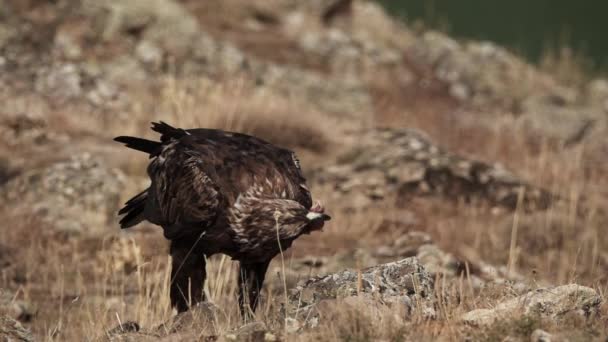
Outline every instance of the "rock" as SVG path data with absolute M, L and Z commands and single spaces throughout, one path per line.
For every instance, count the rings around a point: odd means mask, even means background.
M 49 131 L 46 119 L 43 114 L 32 112 L 13 112 L 11 113 L 2 113 L 2 119 L 0 119 L 0 143 L 12 147 L 22 145 L 42 145 L 49 142 L 61 139 L 60 136 Z
M 143 40 L 138 43 L 135 49 L 135 53 L 139 60 L 145 64 L 150 66 L 155 69 L 160 67 L 163 61 L 163 53 L 161 49 L 155 44 L 147 40 Z
M 398 203 L 406 203 L 409 197 L 414 196 L 434 195 L 455 198 L 473 199 L 485 201 L 492 205 L 515 209 L 517 205 L 520 190 L 524 190 L 523 205 L 525 209 L 543 209 L 548 207 L 552 200 L 551 194 L 544 190 L 535 187 L 518 178 L 498 164 L 489 164 L 452 154 L 441 149 L 432 143 L 429 138 L 417 131 L 406 129 L 375 129 L 361 134 L 358 145 L 350 151 L 339 157 L 337 164 L 317 171 L 312 175 L 314 180 L 322 184 L 330 184 L 341 197 L 348 194 L 364 194 L 371 200 L 381 200 L 391 193 L 396 194 Z
M 536 329 L 531 335 L 531 339 L 530 337 L 531 342 L 551 342 L 552 340 L 552 335 L 545 331 L 540 329 Z
M 474 105 L 488 108 L 490 104 L 500 108 L 513 109 L 519 107 L 524 100 L 538 96 L 539 99 L 550 94 L 557 94 L 570 103 L 574 103 L 574 98 L 570 94 L 568 89 L 563 87 L 546 75 L 540 73 L 527 63 L 496 44 L 486 41 L 478 42 L 474 41 L 463 44 L 441 33 L 429 30 L 413 42 L 408 48 L 408 52 L 420 65 L 430 65 L 435 71 L 436 76 L 454 87 L 462 89 L 454 92 L 456 96 L 465 99 L 469 98 Z
M 201 302 L 196 305 L 185 312 L 180 313 L 172 319 L 172 321 L 164 324 L 156 330 L 163 331 L 168 331 L 172 333 L 183 331 L 188 329 L 200 327 L 201 325 L 212 324 L 215 320 L 224 318 L 222 313 L 216 305 L 210 302 Z
M 441 33 L 429 31 L 417 38 L 407 49 L 406 53 L 419 66 L 425 65 L 433 69 L 435 77 L 448 84 L 449 94 L 467 106 L 473 108 L 477 115 L 479 111 L 502 115 L 506 113 L 516 116 L 515 126 L 529 135 L 538 136 L 560 142 L 567 142 L 575 138 L 587 127 L 588 122 L 602 118 L 608 109 L 608 101 L 606 95 L 606 82 L 602 80 L 593 81 L 582 91 L 574 87 L 564 85 L 551 76 L 540 71 L 522 59 L 494 43 L 470 41 L 464 44 Z M 497 119 L 487 115 L 477 121 L 492 126 Z
M 133 321 L 129 321 L 121 324 L 111 329 L 106 333 L 109 335 L 113 335 L 129 333 L 138 332 L 140 331 L 140 327 L 138 323 Z
M 81 82 L 82 82 L 80 71 L 77 65 L 69 63 L 50 67 L 49 69 L 41 68 L 37 76 L 35 87 L 35 89 L 39 92 L 62 101 L 77 98 L 82 94 Z
M 316 326 L 320 320 L 319 312 L 325 307 L 338 305 L 338 301 L 353 296 L 361 297 L 365 300 L 397 305 L 409 314 L 418 309 L 424 317 L 434 317 L 435 313 L 431 300 L 433 296 L 433 279 L 416 258 L 408 258 L 399 261 L 375 266 L 358 271 L 350 270 L 313 278 L 299 282 L 297 286 L 290 291 L 289 301 L 286 306 L 286 316 L 295 319 L 299 318 L 305 320 L 300 322 L 290 322 L 291 327 Z
M 424 244 L 418 248 L 417 256 L 420 261 L 431 274 L 436 275 L 454 276 L 458 274 L 461 267 L 461 262 L 455 258 L 452 254 L 444 252 L 437 246 L 433 244 Z
M 276 336 L 268 331 L 266 325 L 261 322 L 253 322 L 245 325 L 235 330 L 224 335 L 223 337 L 225 341 L 252 342 L 262 342 L 267 341 L 269 342 L 278 340 Z
M 524 277 L 520 274 L 514 271 L 509 272 L 505 266 L 497 267 L 486 263 L 473 253 L 468 257 L 464 255 L 456 255 L 445 251 L 435 244 L 427 233 L 416 231 L 411 231 L 394 240 L 392 244 L 376 249 L 372 255 L 383 260 L 415 256 L 434 279 L 438 276 L 448 279 L 454 279 L 465 275 L 474 289 L 479 289 L 487 285 L 509 285 L 510 291 L 520 293 L 529 289 Z
M 56 54 L 68 60 L 77 61 L 83 57 L 83 48 L 85 45 L 85 40 L 93 38 L 90 31 L 90 26 L 83 20 L 72 20 L 69 19 L 59 22 L 55 32 L 53 49 Z
M 15 294 L 7 290 L 0 289 L 0 316 L 10 317 L 21 322 L 30 322 L 35 315 L 35 311 L 32 305 L 28 302 L 16 298 Z
M 94 87 L 87 92 L 87 98 L 91 104 L 99 108 L 124 108 L 129 100 L 126 92 L 121 91 L 118 86 L 114 83 L 100 78 L 96 80 Z
M 372 101 L 365 85 L 362 80 L 355 78 L 324 77 L 318 74 L 301 68 L 251 60 L 249 60 L 249 67 L 252 74 L 259 84 L 273 88 L 288 97 L 300 98 L 315 106 L 321 111 L 343 117 L 351 117 L 359 122 L 372 112 Z
M 468 312 L 462 318 L 464 322 L 477 326 L 490 325 L 498 320 L 519 315 L 527 315 L 538 316 L 554 320 L 558 320 L 566 314 L 576 314 L 584 317 L 588 317 L 598 311 L 601 302 L 601 298 L 594 289 L 574 284 L 570 284 L 551 288 L 543 288 L 531 291 L 521 296 L 500 303 L 492 309 L 479 309 Z
M 608 113 L 608 80 L 604 79 L 597 79 L 592 81 L 588 84 L 586 89 L 587 97 L 590 102 L 595 104 L 599 106 L 605 113 Z
M 372 2 L 335 0 L 337 1 L 305 2 L 300 2 L 295 10 L 287 14 L 283 24 L 283 31 L 285 35 L 295 41 L 299 48 L 309 56 L 314 56 L 323 64 L 330 68 L 332 72 L 347 77 L 353 75 L 360 77 L 368 73 L 377 72 L 379 68 L 397 66 L 402 60 L 402 53 L 410 37 L 410 32 L 402 27 L 385 12 L 380 5 Z M 332 25 L 327 25 L 329 17 Z M 335 11 L 340 8 L 347 11 Z
M 153 42 L 164 51 L 174 55 L 185 55 L 189 49 L 200 30 L 198 23 L 195 17 L 184 8 L 179 2 L 170 0 L 137 0 L 125 2 L 118 0 L 85 0 L 82 7 L 84 11 L 97 25 L 102 37 L 106 40 L 114 39 L 118 34 L 130 33 L 139 35 L 143 39 Z
M 0 316 L 0 340 L 5 341 L 33 342 L 34 340 L 33 336 L 29 329 L 24 328 L 21 324 L 13 319 L 6 316 Z
M 125 85 L 144 82 L 149 78 L 147 73 L 139 61 L 130 55 L 124 55 L 113 59 L 103 64 L 102 68 L 105 79 L 114 84 Z
M 12 167 L 8 159 L 0 156 L 0 187 L 10 179 L 15 176 L 18 172 L 15 168 Z
M 70 234 L 97 234 L 106 231 L 112 227 L 117 218 L 116 211 L 119 207 L 119 198 L 125 182 L 125 177 L 119 170 L 107 167 L 104 161 L 87 153 L 82 153 L 73 156 L 68 160 L 55 163 L 46 167 L 26 171 L 9 181 L 0 191 L 0 198 L 13 208 L 17 214 L 35 215 L 59 231 Z
M 246 56 L 243 51 L 228 42 L 216 40 L 205 32 L 201 32 L 197 38 L 193 43 L 192 50 L 192 54 L 193 60 L 186 64 L 183 71 L 186 74 L 202 71 L 209 74 L 217 74 L 242 72 L 250 63 L 249 57 Z

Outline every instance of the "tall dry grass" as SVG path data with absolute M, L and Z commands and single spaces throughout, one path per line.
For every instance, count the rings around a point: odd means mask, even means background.
M 606 222 L 606 194 L 601 190 L 608 185 L 606 174 L 594 170 L 584 157 L 587 145 L 563 150 L 547 142 L 532 145 L 527 137 L 507 128 L 510 124 L 504 121 L 489 129 L 468 126 L 459 131 L 433 112 L 433 102 L 428 102 L 428 116 L 418 112 L 384 121 L 390 125 L 424 128 L 444 147 L 491 161 L 498 160 L 519 175 L 560 195 L 562 202 L 557 206 L 538 213 L 500 211 L 480 203 L 466 203 L 435 198 L 414 199 L 407 208 L 377 207 L 355 212 L 349 211 L 349 198 L 336 198 L 332 188 L 312 187 L 316 197 L 324 199 L 333 219 L 323 233 L 299 239 L 284 257 L 271 265 L 262 303 L 255 317 L 289 340 L 349 341 L 464 339 L 493 340 L 497 335 L 486 331 L 474 331 L 458 322 L 461 314 L 475 308 L 491 307 L 500 301 L 515 295 L 507 286 L 474 290 L 467 272 L 457 279 L 437 278 L 438 319 L 431 321 L 415 316 L 405 320 L 401 312 L 384 307 L 372 308 L 356 303 L 341 302 L 327 311 L 319 328 L 300 334 L 288 334 L 278 312 L 286 291 L 293 283 L 316 273 L 315 269 L 293 272 L 294 260 L 309 255 L 332 257 L 335 253 L 357 250 L 372 251 L 410 230 L 426 231 L 441 248 L 469 260 L 482 260 L 526 276 L 531 287 L 576 282 L 606 293 L 606 276 L 608 239 L 603 232 Z M 135 320 L 146 330 L 162 335 L 175 328 L 168 300 L 169 262 L 162 236 L 155 230 L 138 228 L 126 235 L 110 231 L 105 239 L 60 236 L 34 218 L 17 217 L 7 207 L 0 215 L 8 228 L 0 231 L 0 242 L 18 247 L 17 259 L 10 268 L 3 270 L 0 287 L 14 289 L 17 298 L 34 303 L 39 308 L 31 326 L 39 339 L 49 341 L 104 340 L 108 329 Z M 163 120 L 180 127 L 214 127 L 259 135 L 271 141 L 315 154 L 319 164 L 334 152 L 332 141 L 340 139 L 326 123 L 328 119 L 305 104 L 256 85 L 245 78 L 214 81 L 207 79 L 190 80 L 167 78 L 158 87 L 156 96 L 136 96 L 124 119 L 66 111 L 48 118 L 52 125 L 73 137 L 73 141 L 92 136 L 102 142 L 115 135 L 128 134 L 153 137 L 147 128 L 151 120 Z M 209 260 L 206 293 L 219 310 L 211 318 L 193 317 L 179 329 L 184 336 L 218 336 L 241 326 L 236 303 L 236 265 L 225 257 L 215 256 Z M 517 319 L 491 329 L 505 333 L 516 330 L 521 337 L 537 326 L 554 330 L 593 331 L 606 335 L 599 322 L 572 322 L 562 327 L 549 322 Z M 402 215 L 404 210 L 412 211 L 416 219 L 411 225 L 385 228 L 385 220 Z M 128 159 L 122 166 L 131 176 L 142 175 L 145 158 Z M 336 267 L 364 265 L 371 262 L 369 253 L 354 254 Z M 392 108 L 396 116 L 404 113 Z M 132 194 L 130 188 L 124 199 Z

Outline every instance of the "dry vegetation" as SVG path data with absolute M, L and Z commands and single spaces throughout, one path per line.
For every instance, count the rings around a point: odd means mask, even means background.
M 497 114 L 483 125 L 475 116 L 484 115 L 451 96 L 442 80 L 430 79 L 427 65 L 412 73 L 427 84 L 424 88 L 416 82 L 402 87 L 391 78 L 396 72 L 365 81 L 372 97 L 373 117 L 361 121 L 327 112 L 309 99 L 290 95 L 271 87 L 258 87 L 256 78 L 246 72 L 209 77 L 165 73 L 149 85 L 125 87 L 130 103 L 119 109 L 100 110 L 77 101 L 57 102 L 52 98 L 9 89 L 2 91 L 0 158 L 0 181 L 4 181 L 3 160 L 7 160 L 7 180 L 30 168 L 46 165 L 82 150 L 91 152 L 125 173 L 128 180 L 121 191 L 121 201 L 145 186 L 145 156 L 114 146 L 110 139 L 117 135 L 153 136 L 147 129 L 150 121 L 163 120 L 180 127 L 210 127 L 250 133 L 297 150 L 307 172 L 329 165 L 341 152 L 357 144 L 357 130 L 370 126 L 407 127 L 426 131 L 435 142 L 451 151 L 502 164 L 525 180 L 561 196 L 561 205 L 537 212 L 499 210 L 486 204 L 433 197 L 413 198 L 405 210 L 389 201 L 352 212 L 348 198 L 332 199 L 325 205 L 334 217 L 324 233 L 300 238 L 289 252 L 272 263 L 263 303 L 256 316 L 279 340 L 320 341 L 484 340 L 501 342 L 506 337 L 528 341 L 533 331 L 540 328 L 573 341 L 606 339 L 608 311 L 604 303 L 596 317 L 587 320 L 574 315 L 559 322 L 519 315 L 482 329 L 463 324 L 458 317 L 475 308 L 488 308 L 517 294 L 509 282 L 474 288 L 468 270 L 453 278 L 437 274 L 434 293 L 438 304 L 436 319 L 426 319 L 419 312 L 407 317 L 396 308 L 340 301 L 327 309 L 319 327 L 294 334 L 286 326 L 280 310 L 287 290 L 299 279 L 345 267 L 367 267 L 374 263 L 373 252 L 410 231 L 428 232 L 436 245 L 473 265 L 480 260 L 523 276 L 523 282 L 531 288 L 572 283 L 593 287 L 603 298 L 608 289 L 608 238 L 604 231 L 608 222 L 608 177 L 601 139 L 590 138 L 571 146 L 521 126 L 516 115 Z M 158 230 L 146 223 L 124 234 L 113 221 L 102 236 L 64 233 L 36 216 L 16 212 L 9 204 L 0 206 L 3 228 L 0 233 L 0 288 L 11 292 L 10 302 L 30 302 L 32 317 L 23 320 L 39 341 L 81 341 L 110 339 L 109 329 L 133 320 L 152 335 L 141 335 L 142 341 L 175 332 L 166 341 L 215 340 L 242 326 L 236 306 L 235 264 L 224 256 L 213 256 L 208 266 L 207 294 L 219 310 L 212 318 L 195 315 L 175 321 L 168 302 L 169 268 L 166 244 Z M 276 54 L 252 44 L 268 30 L 278 30 L 273 23 L 242 38 L 236 33 L 249 30 L 242 22 L 251 12 L 233 12 L 236 1 L 226 2 L 221 9 L 223 21 L 205 21 L 208 8 L 186 0 L 186 5 L 217 38 L 230 40 L 255 57 L 288 62 L 318 73 L 328 66 L 314 56 L 295 60 L 303 55 L 286 36 L 272 40 Z M 19 126 L 15 117 L 32 114 L 42 129 L 67 139 L 43 139 L 41 143 L 25 134 L 33 128 Z M 584 83 L 570 56 L 547 56 L 546 67 L 567 66 L 573 74 L 556 76 L 573 83 Z M 303 257 L 327 257 L 333 266 L 301 266 Z M 316 198 L 335 198 L 331 186 L 311 185 Z M 408 224 L 386 224 L 404 215 L 415 217 Z M 41 15 L 36 0 L 22 10 Z

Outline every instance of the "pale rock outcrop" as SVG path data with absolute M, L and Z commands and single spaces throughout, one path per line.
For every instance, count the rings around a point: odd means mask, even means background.
M 409 258 L 398 261 L 379 265 L 360 270 L 347 270 L 323 276 L 315 277 L 302 281 L 294 288 L 290 290 L 289 300 L 284 309 L 290 330 L 297 330 L 303 327 L 313 327 L 319 324 L 320 317 L 319 312 L 325 308 L 335 306 L 343 302 L 347 305 L 356 298 L 371 303 L 382 305 L 394 305 L 396 309 L 401 309 L 408 315 L 416 313 L 428 318 L 435 317 L 436 313 L 432 301 L 434 280 L 416 258 Z
M 492 205 L 513 209 L 517 207 L 519 192 L 523 191 L 522 203 L 525 209 L 543 209 L 550 205 L 553 197 L 547 191 L 537 188 L 518 178 L 499 164 L 490 164 L 456 155 L 446 151 L 434 144 L 428 137 L 417 131 L 406 129 L 374 129 L 361 134 L 357 146 L 339 158 L 336 164 L 322 169 L 313 174 L 313 179 L 319 183 L 331 185 L 341 197 L 351 193 L 354 199 L 363 194 L 370 202 L 396 196 L 398 201 L 403 201 L 412 196 L 430 195 L 479 200 L 484 201 Z
M 0 191 L 0 197 L 10 207 L 14 209 L 15 214 L 34 215 L 58 231 L 70 234 L 76 234 L 95 235 L 115 228 L 116 217 L 116 211 L 119 207 L 119 198 L 125 182 L 125 177 L 121 171 L 107 166 L 104 161 L 88 153 L 73 155 L 69 160 L 60 161 L 45 167 L 29 170 L 10 180 Z
M 560 286 L 533 290 L 523 295 L 500 303 L 493 308 L 489 309 L 477 309 L 469 312 L 462 316 L 462 320 L 467 323 L 474 325 L 489 325 L 499 320 L 524 315 L 539 316 L 557 321 L 567 314 L 573 314 L 588 317 L 597 313 L 601 302 L 601 298 L 596 291 L 588 287 L 582 286 L 574 284 Z

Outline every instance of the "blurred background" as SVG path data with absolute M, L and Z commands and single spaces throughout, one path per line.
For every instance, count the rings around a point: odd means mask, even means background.
M 524 1 L 512 1 L 508 3 L 492 3 L 484 1 L 471 1 L 465 6 L 451 2 L 434 0 L 421 2 L 412 1 L 380 0 L 379 2 L 394 16 L 411 23 L 442 30 L 457 38 L 464 39 L 489 40 L 515 51 L 520 55 L 535 63 L 539 63 L 564 49 L 568 50 L 595 70 L 605 70 L 608 45 L 602 34 L 607 28 L 602 16 L 606 3 L 599 1 L 576 2 L 572 1 L 536 1 L 532 3 Z
M 608 130 L 608 97 L 606 24 L 600 2 L 499 2 L 319 0 L 0 0 L 0 284 L 1 334 L 19 334 L 39 340 L 220 340 L 242 325 L 235 308 L 236 266 L 223 256 L 213 256 L 208 264 L 207 294 L 221 310 L 212 325 L 191 317 L 189 323 L 176 324 L 168 302 L 168 246 L 158 228 L 146 223 L 121 232 L 116 214 L 122 203 L 147 186 L 147 157 L 111 141 L 120 134 L 156 139 L 149 122 L 161 120 L 181 128 L 209 127 L 249 133 L 296 151 L 315 198 L 323 200 L 332 220 L 323 233 L 299 238 L 284 257 L 271 265 L 263 305 L 257 317 L 278 340 L 504 340 L 529 340 L 536 329 L 544 329 L 556 339 L 585 340 L 606 338 L 606 309 L 602 301 L 607 278 Z M 282 302 L 298 281 L 348 268 L 357 270 L 415 256 L 436 285 L 427 298 L 432 305 L 432 320 L 418 311 L 403 316 L 385 301 L 363 302 L 365 310 L 347 301 L 326 305 L 315 330 L 286 330 Z M 548 289 L 556 296 L 544 301 L 546 310 L 530 317 L 513 310 L 499 321 L 480 324 L 471 312 Z M 128 334 L 110 329 L 126 321 L 135 321 L 142 330 Z

